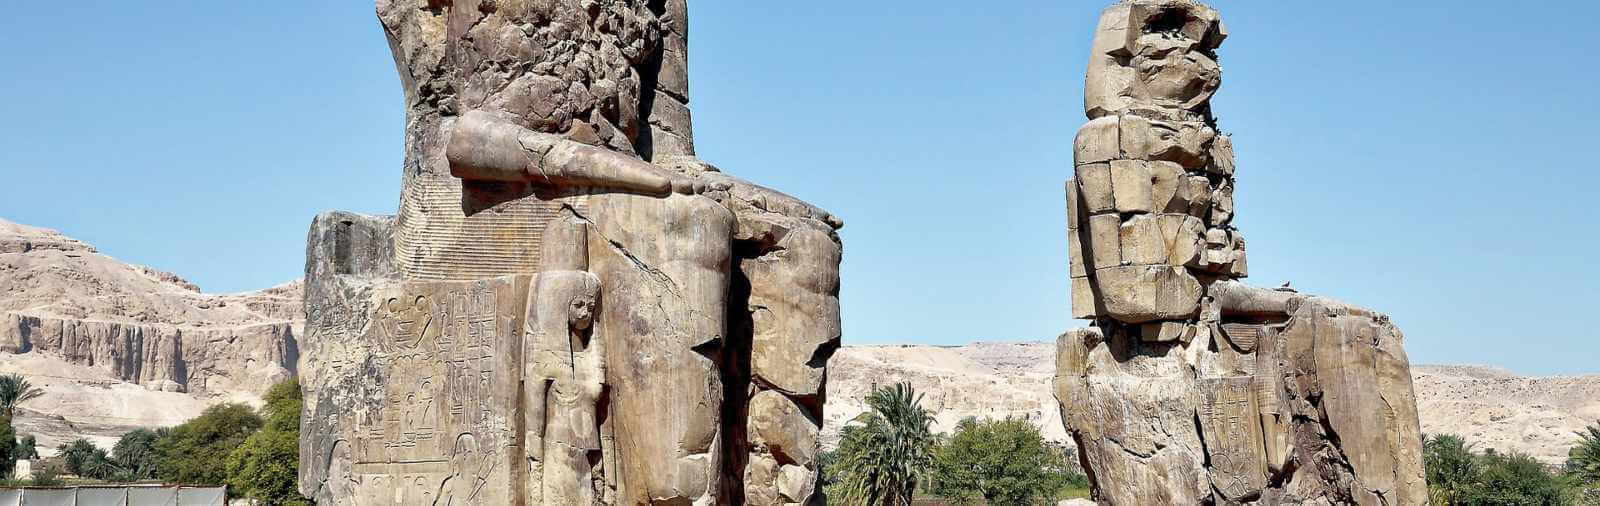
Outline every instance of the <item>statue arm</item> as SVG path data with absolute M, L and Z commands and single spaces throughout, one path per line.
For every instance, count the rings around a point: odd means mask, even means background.
M 629 155 L 577 142 L 555 135 L 530 130 L 483 111 L 470 111 L 455 122 L 446 151 L 452 175 L 466 180 L 485 181 L 526 181 L 556 186 L 585 186 L 663 196 L 673 192 L 694 193 L 703 190 L 691 180 Z

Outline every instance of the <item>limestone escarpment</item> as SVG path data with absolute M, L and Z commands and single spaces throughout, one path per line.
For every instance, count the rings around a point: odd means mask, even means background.
M 1243 237 L 1234 225 L 1235 169 L 1231 138 L 1219 134 L 1209 101 L 1222 82 L 1217 51 L 1228 34 L 1214 9 L 1190 0 L 1130 0 L 1106 9 L 1095 34 L 1085 89 L 1087 122 L 1075 141 L 1075 175 L 1066 190 L 1074 317 L 1095 321 L 1091 328 L 1069 332 L 1058 339 L 1055 389 L 1064 422 L 1078 446 L 1098 501 L 1108 504 L 1289 503 L 1423 504 L 1427 499 L 1421 460 L 1421 435 L 1403 335 L 1387 316 L 1334 300 L 1301 294 L 1287 287 L 1269 291 L 1240 282 L 1248 273 Z
M 0 354 L 38 353 L 107 372 L 111 377 L 157 390 L 185 391 L 201 395 L 258 394 L 274 382 L 292 375 L 297 359 L 298 282 L 259 292 L 231 295 L 208 295 L 176 275 L 120 262 L 97 251 L 92 247 L 55 231 L 0 221 Z
M 377 6 L 407 97 L 406 167 L 398 214 L 392 218 L 326 212 L 313 223 L 307 246 L 307 325 L 301 367 L 306 405 L 301 432 L 301 491 L 323 504 L 475 502 L 489 504 L 806 504 L 819 500 L 817 454 L 827 363 L 839 343 L 839 219 L 798 199 L 728 175 L 694 157 L 687 84 L 687 5 L 682 1 L 381 2 Z

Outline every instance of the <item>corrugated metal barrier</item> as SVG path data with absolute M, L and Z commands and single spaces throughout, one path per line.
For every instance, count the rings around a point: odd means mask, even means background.
M 122 486 L 93 486 L 50 488 L 12 488 L 0 489 L 0 506 L 227 506 L 226 487 L 198 487 L 126 485 Z

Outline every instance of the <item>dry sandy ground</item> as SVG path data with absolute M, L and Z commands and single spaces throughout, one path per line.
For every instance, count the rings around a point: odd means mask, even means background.
M 1069 444 L 1049 385 L 1053 372 L 1054 344 L 1042 342 L 980 343 L 958 347 L 912 346 L 847 346 L 838 351 L 830 371 L 824 433 L 825 444 L 833 445 L 843 424 L 867 409 L 862 399 L 873 385 L 908 381 L 925 396 L 924 406 L 938 413 L 938 430 L 945 431 L 963 417 L 1024 417 L 1039 424 L 1047 438 Z M 1420 366 L 1412 368 L 1424 433 L 1456 433 L 1480 449 L 1525 452 L 1551 464 L 1563 462 L 1578 430 L 1590 424 L 1600 423 L 1600 374 L 1569 377 L 1521 377 L 1502 369 L 1479 366 Z

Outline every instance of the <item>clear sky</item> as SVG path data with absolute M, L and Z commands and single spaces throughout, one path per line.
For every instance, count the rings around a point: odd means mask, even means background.
M 1215 103 L 1222 127 L 1235 135 L 1239 165 L 1238 222 L 1248 239 L 1253 282 L 1271 287 L 1291 279 L 1297 288 L 1383 310 L 1403 327 L 1414 363 L 1490 363 L 1533 375 L 1600 371 L 1600 334 L 1587 318 L 1600 308 L 1596 137 L 1600 5 L 1590 1 L 1496 2 L 1356 0 L 1343 3 L 1218 0 L 1232 36 L 1220 51 L 1226 81 Z M 1081 98 L 1087 48 L 1102 1 L 813 0 L 802 2 L 696 0 L 692 5 L 692 101 L 699 154 L 726 170 L 817 203 L 845 219 L 844 322 L 846 343 L 961 344 L 976 340 L 1043 340 L 1081 324 L 1069 318 L 1062 185 L 1071 172 L 1071 139 L 1083 120 Z M 391 214 L 397 204 L 403 129 L 402 93 L 370 1 L 141 1 L 18 2 L 0 17 L 0 218 L 63 230 L 121 259 L 179 273 L 213 292 L 258 289 L 300 277 L 306 227 L 317 211 L 335 209 Z

